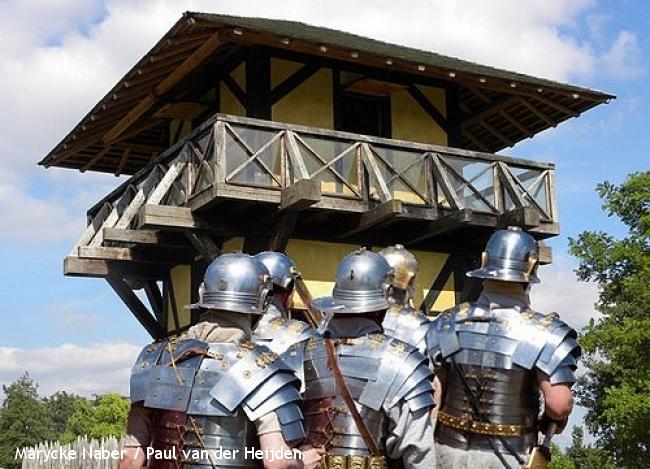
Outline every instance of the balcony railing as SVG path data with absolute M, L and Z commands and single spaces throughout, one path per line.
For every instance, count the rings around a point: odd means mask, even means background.
M 341 212 L 364 213 L 382 204 L 397 200 L 412 217 L 432 221 L 458 211 L 470 211 L 488 218 L 497 218 L 517 210 L 534 213 L 539 230 L 548 235 L 557 233 L 557 213 L 555 203 L 554 168 L 552 164 L 439 146 L 371 137 L 348 133 L 217 114 L 172 147 L 156 161 L 133 176 L 89 211 L 89 224 L 76 249 L 76 256 L 97 255 L 96 248 L 115 246 L 104 240 L 116 241 L 115 230 L 130 230 L 142 228 L 142 209 L 154 206 L 183 207 L 188 211 L 204 209 L 217 200 L 241 200 L 281 204 L 283 191 L 302 180 L 310 180 L 320 187 L 320 197 L 314 208 Z

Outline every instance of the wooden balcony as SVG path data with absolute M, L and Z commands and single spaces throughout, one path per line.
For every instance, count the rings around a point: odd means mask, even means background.
M 478 251 L 494 228 L 513 224 L 525 227 L 539 239 L 558 234 L 554 179 L 554 165 L 485 153 L 218 114 L 200 126 L 94 206 L 88 213 L 89 224 L 65 264 L 65 274 L 104 277 L 117 276 L 162 279 L 170 265 L 190 262 L 198 254 L 206 258 L 215 254 L 221 241 L 234 237 L 245 237 L 245 249 L 283 248 L 289 237 L 379 246 L 397 242 L 420 249 L 448 252 L 463 250 Z

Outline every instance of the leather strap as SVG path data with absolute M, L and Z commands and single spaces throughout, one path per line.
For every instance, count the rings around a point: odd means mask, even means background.
M 376 442 L 369 431 L 357 409 L 356 405 L 344 376 L 342 374 L 337 360 L 335 354 L 333 342 L 330 338 L 325 338 L 324 341 L 329 366 L 333 373 L 337 387 L 342 396 L 359 431 L 361 436 L 365 443 L 371 455 L 377 457 L 383 456 Z

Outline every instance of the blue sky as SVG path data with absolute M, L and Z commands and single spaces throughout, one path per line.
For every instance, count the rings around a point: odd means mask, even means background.
M 87 393 L 113 389 L 125 391 L 128 368 L 140 344 L 148 340 L 141 327 L 102 280 L 63 278 L 62 261 L 84 228 L 84 211 L 121 181 L 112 176 L 36 167 L 36 163 L 187 9 L 295 19 L 470 59 L 475 61 L 600 89 L 617 95 L 617 99 L 503 152 L 509 155 L 556 162 L 562 235 L 551 241 L 558 263 L 546 269 L 545 284 L 537 290 L 541 309 L 552 308 L 583 324 L 592 314 L 596 291 L 592 286 L 578 285 L 571 271 L 573 262 L 566 253 L 566 238 L 588 229 L 601 229 L 620 235 L 624 233 L 618 221 L 604 216 L 593 188 L 605 178 L 618 183 L 630 172 L 649 169 L 650 92 L 647 85 L 650 54 L 650 6 L 644 1 L 555 0 L 521 2 L 513 0 L 453 2 L 414 0 L 409 10 L 386 0 L 376 0 L 357 5 L 337 0 L 322 2 L 205 1 L 67 0 L 46 2 L 0 1 L 0 28 L 4 33 L 0 48 L 1 118 L 0 127 L 0 262 L 0 297 L 3 307 L 0 313 L 0 383 L 10 382 L 26 368 L 41 382 L 44 393 L 60 388 Z M 82 356 L 104 361 L 106 372 L 99 374 Z

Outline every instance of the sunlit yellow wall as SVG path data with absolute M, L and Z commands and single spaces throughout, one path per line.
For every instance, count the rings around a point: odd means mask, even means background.
M 392 137 L 397 139 L 442 145 L 447 145 L 447 136 L 445 132 L 410 95 L 407 90 L 401 90 L 391 94 L 391 109 Z M 445 89 L 417 85 L 420 90 L 444 117 L 446 115 L 446 108 Z
M 351 244 L 300 240 L 290 240 L 286 252 L 296 263 L 313 298 L 331 295 L 334 285 L 334 278 L 337 265 L 344 256 L 360 246 Z M 429 288 L 440 271 L 448 256 L 442 253 L 422 251 L 412 251 L 418 260 L 419 270 L 416 286 L 415 306 L 419 306 L 428 292 Z M 454 282 L 450 277 L 431 310 L 439 311 L 453 306 L 455 301 Z M 243 238 L 235 238 L 225 242 L 221 249 L 223 253 L 241 251 L 243 244 Z M 305 307 L 296 295 L 294 301 L 294 307 L 299 308 Z
M 332 73 L 330 69 L 323 68 L 313 75 L 272 107 L 272 117 L 274 121 L 282 122 L 329 129 L 334 128 L 333 108 Z M 271 58 L 271 86 L 274 88 L 302 66 L 302 64 L 282 59 Z
M 191 267 L 187 265 L 179 265 L 174 267 L 170 271 L 170 277 L 174 293 L 174 296 L 180 327 L 190 324 L 191 318 L 191 311 L 185 307 L 191 303 Z M 168 298 L 168 330 L 174 330 L 175 328 L 171 299 Z
M 241 116 L 246 116 L 246 109 L 237 99 L 232 93 L 227 86 L 222 83 L 220 85 L 220 112 L 222 113 Z M 231 72 L 231 76 L 238 85 L 245 91 L 246 87 L 245 65 L 243 64 Z

